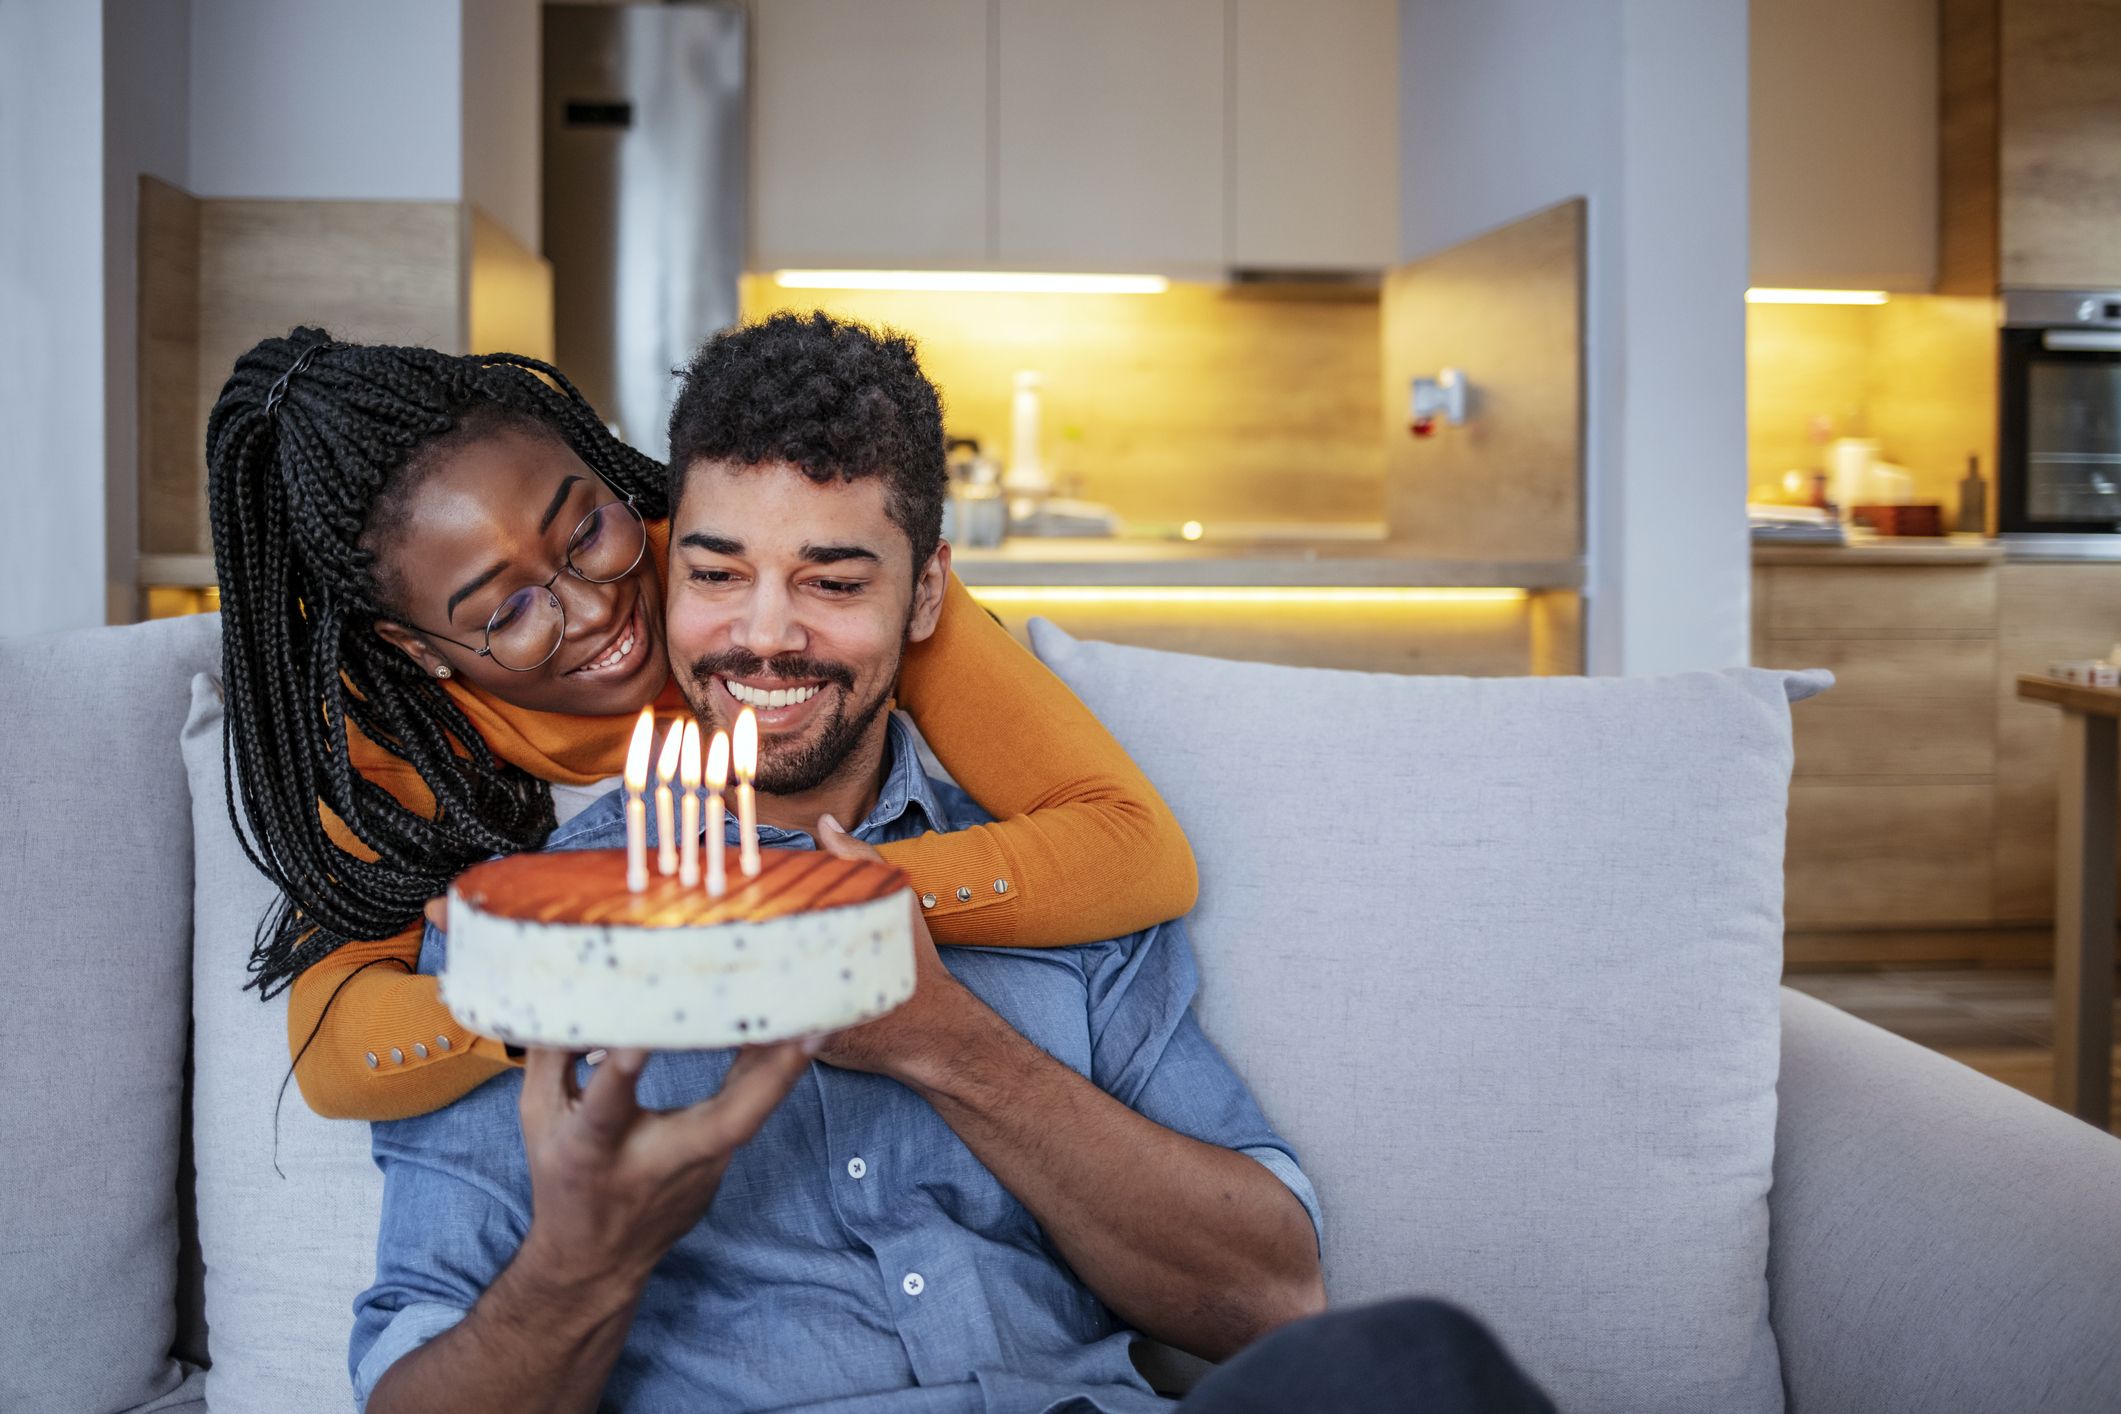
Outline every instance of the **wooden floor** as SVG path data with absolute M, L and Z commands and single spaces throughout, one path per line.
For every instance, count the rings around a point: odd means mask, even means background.
M 1787 984 L 2047 1102 L 2052 1098 L 2053 983 L 2045 970 L 1953 969 L 1883 966 L 1871 971 L 1794 972 L 1784 977 Z M 2117 1048 L 2114 1129 L 2121 1133 L 2121 1048 Z M 2121 1001 L 2116 1001 L 2117 1035 L 2121 1035 Z

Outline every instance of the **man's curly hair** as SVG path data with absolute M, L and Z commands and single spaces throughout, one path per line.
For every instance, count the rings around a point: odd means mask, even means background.
M 877 476 L 888 480 L 888 513 L 911 541 L 916 576 L 938 547 L 947 478 L 940 394 L 920 368 L 914 342 L 905 335 L 817 313 L 782 312 L 756 323 L 734 327 L 707 339 L 687 369 L 670 421 L 670 500 L 674 513 L 691 466 L 703 460 L 753 467 L 789 462 L 818 484 Z

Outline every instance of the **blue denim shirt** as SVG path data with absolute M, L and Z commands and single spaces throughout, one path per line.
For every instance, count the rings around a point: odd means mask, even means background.
M 1034 1219 L 915 1092 L 890 1079 L 814 1064 L 753 1140 L 734 1156 L 708 1215 L 656 1267 L 604 1394 L 604 1407 L 632 1411 L 803 1409 L 843 1414 L 937 1414 L 941 1411 L 1145 1411 L 1167 1409 L 1132 1366 L 1132 1335 L 1071 1272 Z M 1177 923 L 1114 941 L 1055 950 L 943 949 L 950 972 L 1030 1040 L 1145 1116 L 1177 1132 L 1252 1155 L 1275 1173 L 1319 1220 L 1314 1191 L 1237 1076 L 1200 1030 L 1191 1010 L 1198 980 L 1191 948 Z M 391 1363 L 458 1322 L 519 1249 L 532 1213 L 518 1113 L 520 1075 L 507 1074 L 434 1114 L 373 1126 L 374 1157 L 386 1180 L 375 1284 L 357 1299 L 349 1360 L 358 1408 Z M 857 836 L 878 843 L 987 820 L 964 793 L 924 776 L 907 725 L 892 719 L 885 787 Z M 644 1106 L 682 1107 L 718 1091 L 732 1051 L 657 1052 L 639 1081 Z M 624 842 L 616 792 L 554 832 L 549 849 L 611 848 Z M 807 835 L 761 827 L 768 847 L 815 847 Z M 420 970 L 439 970 L 444 940 L 430 929 Z

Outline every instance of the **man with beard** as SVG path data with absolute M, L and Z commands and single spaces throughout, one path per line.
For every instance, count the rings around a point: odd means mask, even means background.
M 358 1300 L 350 1360 L 357 1398 L 371 1411 L 807 1409 L 835 1412 L 1163 1410 L 1129 1355 L 1140 1333 L 1225 1364 L 1185 1400 L 1185 1410 L 1550 1410 L 1478 1324 L 1439 1302 L 1409 1301 L 1322 1316 L 1318 1203 L 1293 1154 L 1193 1019 L 1194 957 L 1174 923 L 1109 943 L 1041 951 L 935 947 L 917 925 L 915 996 L 884 1018 L 826 1038 L 741 1052 L 613 1053 L 585 1075 L 581 1058 L 548 1050 L 438 1114 L 375 1126 L 375 1152 L 387 1180 L 376 1284 Z M 666 617 L 672 664 L 702 724 L 727 727 L 746 704 L 759 712 L 761 842 L 861 856 L 877 842 L 978 826 L 985 818 L 963 793 L 923 775 L 910 728 L 887 709 L 902 650 L 934 630 L 951 557 L 938 535 L 945 474 L 940 406 L 907 341 L 820 316 L 783 316 L 712 339 L 693 364 L 673 417 L 672 545 Z M 550 849 L 611 847 L 624 833 L 610 797 L 554 833 Z M 431 935 L 422 969 L 439 965 L 442 941 Z

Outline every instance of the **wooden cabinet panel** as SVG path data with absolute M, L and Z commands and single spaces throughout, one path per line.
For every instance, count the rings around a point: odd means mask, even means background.
M 1753 659 L 1759 666 L 1782 669 L 1826 668 L 1834 672 L 1837 681 L 1829 693 L 1811 701 L 1822 707 L 1840 707 L 1858 700 L 1892 699 L 1978 699 L 1987 707 L 1996 672 L 1996 648 L 1994 638 L 1864 639 L 1767 637 L 1757 644 Z
M 1937 256 L 1938 0 L 1752 0 L 1750 11 L 1751 278 L 1754 285 L 1930 291 Z
M 1226 265 L 1226 38 L 1223 0 L 1070 0 L 998 0 L 997 257 L 1006 266 L 1063 269 L 1140 268 L 1206 272 Z
M 1824 698 L 1793 713 L 1794 773 L 1799 777 L 1991 776 L 1995 765 L 1995 710 L 1986 693 L 1970 699 L 1880 699 L 1868 702 L 1831 705 Z
M 754 266 L 940 264 L 983 261 L 990 253 L 989 9 L 986 0 L 772 0 L 753 9 L 757 34 L 754 109 Z
M 1994 877 L 1996 915 L 2005 921 L 2047 921 L 2054 911 L 2059 715 L 2055 708 L 2017 698 L 2016 676 L 2041 671 L 2056 659 L 2104 656 L 2121 638 L 2121 564 L 2005 564 L 1999 576 L 1999 639 L 1995 685 L 1998 718 Z
M 1300 6 L 1281 0 L 1232 0 L 1230 263 L 1241 268 L 1380 269 L 1398 261 L 1398 5 L 1396 0 L 1311 0 Z
M 1937 637 L 1981 637 L 1995 633 L 1996 579 L 1993 565 L 1930 568 L 1889 566 L 1779 567 L 1769 570 L 1768 634 L 1778 639 L 1832 636 Z
M 2001 276 L 2004 286 L 2121 287 L 2121 0 L 2011 0 L 2000 7 L 1999 155 Z
M 1785 919 L 1790 927 L 1913 926 L 1986 921 L 1990 917 L 1993 793 L 1988 782 L 1892 783 L 1801 780 L 1792 783 L 1786 861 Z

